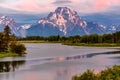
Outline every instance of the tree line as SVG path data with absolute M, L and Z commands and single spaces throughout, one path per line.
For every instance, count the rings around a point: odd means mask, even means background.
M 23 38 L 19 38 L 19 40 L 37 40 L 52 41 L 66 42 L 71 43 L 89 43 L 87 44 L 92 43 L 120 43 L 120 38 L 119 34 L 120 36 L 120 31 L 110 34 L 105 34 L 101 35 L 95 34 L 87 35 L 79 36 L 81 35 L 69 36 L 70 37 L 56 35 L 47 37 L 35 36 L 30 36 Z

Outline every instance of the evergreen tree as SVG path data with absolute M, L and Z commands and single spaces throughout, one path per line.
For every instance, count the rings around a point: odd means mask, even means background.
M 5 48 L 4 47 L 4 37 L 3 33 L 0 33 L 0 52 L 4 52 Z
M 4 52 L 8 50 L 10 39 L 10 31 L 9 26 L 5 26 L 4 32 L 2 33 L 0 33 L 0 52 Z
M 10 41 L 12 40 L 10 40 L 10 36 L 11 32 L 10 34 L 10 29 L 8 25 L 7 26 L 6 25 L 3 33 L 4 35 L 4 47 L 6 51 L 8 50 Z

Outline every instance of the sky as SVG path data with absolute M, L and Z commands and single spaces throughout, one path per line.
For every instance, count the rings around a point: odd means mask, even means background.
M 93 13 L 98 13 L 105 12 L 116 11 L 118 10 L 119 12 L 120 4 L 120 0 L 0 0 L 0 9 L 5 11 L 2 11 L 3 14 L 3 12 L 6 13 L 11 13 L 9 12 L 14 13 L 20 12 L 23 13 L 45 13 L 53 11 L 57 8 L 55 7 L 62 6 L 66 6 L 71 8 L 79 12 L 80 13 L 88 14 Z
M 89 15 L 104 14 L 105 17 L 105 15 L 109 16 L 113 15 L 112 16 L 114 19 L 114 15 L 118 15 L 117 17 L 119 16 L 120 18 L 120 0 L 0 0 L 0 14 L 33 14 L 31 15 L 36 14 L 46 14 L 50 12 L 53 12 L 57 7 L 61 7 L 63 6 L 71 8 L 71 9 L 76 11 L 80 14 L 78 15 L 84 15 L 88 16 Z M 25 17 L 24 15 L 23 18 Z

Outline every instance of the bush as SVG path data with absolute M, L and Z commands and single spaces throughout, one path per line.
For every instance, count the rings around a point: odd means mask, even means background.
M 112 68 L 107 68 L 107 69 L 102 71 L 98 74 L 94 74 L 94 72 L 89 70 L 88 70 L 81 75 L 79 76 L 75 76 L 71 79 L 74 80 L 120 80 L 120 66 L 115 66 L 117 65 L 113 66 Z
M 26 54 L 26 52 L 25 54 L 26 49 L 24 45 L 20 43 L 12 43 L 10 46 L 10 51 L 17 54 L 21 56 L 21 55 Z
M 97 76 L 92 72 L 94 71 L 88 70 L 87 71 L 82 74 L 83 75 L 76 77 L 78 76 L 74 76 L 72 80 L 97 80 Z
M 108 68 L 100 73 L 100 76 L 99 76 L 101 80 L 120 80 L 120 66 L 115 66 L 117 65 L 113 66 L 113 68 Z

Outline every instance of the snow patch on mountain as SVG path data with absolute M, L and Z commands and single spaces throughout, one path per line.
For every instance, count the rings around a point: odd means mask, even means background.
M 7 16 L 4 16 L 0 17 L 0 30 L 2 33 L 6 25 L 7 26 L 8 25 L 10 27 L 11 33 L 16 35 L 17 36 L 21 36 L 21 34 L 19 30 L 20 28 L 16 23 L 13 18 L 11 18 Z
M 60 31 L 64 33 L 65 36 L 69 31 L 70 30 L 74 29 L 75 26 L 80 26 L 84 28 L 87 26 L 87 22 L 81 19 L 79 15 L 78 16 L 77 12 L 66 7 L 59 7 L 54 11 L 56 12 L 50 12 L 48 16 L 47 17 L 47 18 L 40 19 L 38 22 L 38 23 L 43 25 L 44 26 L 46 24 L 50 24 L 54 26 L 52 27 L 56 27 L 59 28 Z
M 30 24 L 26 24 L 21 26 L 23 30 L 24 29 L 28 29 L 32 26 Z

